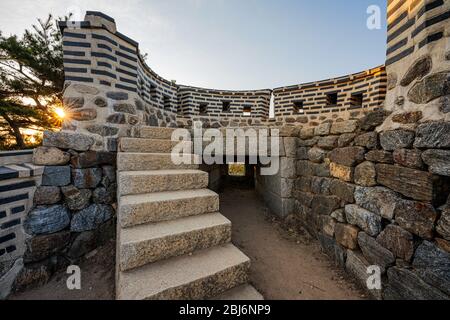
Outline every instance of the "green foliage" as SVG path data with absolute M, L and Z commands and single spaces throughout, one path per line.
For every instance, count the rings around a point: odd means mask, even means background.
M 38 24 L 33 26 L 32 30 L 26 30 L 21 38 L 16 35 L 5 37 L 0 33 L 0 148 L 23 148 L 27 146 L 23 136 L 23 129 L 31 129 L 40 131 L 55 128 L 59 123 L 54 117 L 52 110 L 54 106 L 60 105 L 64 81 L 62 38 L 57 26 L 57 22 L 50 14 L 47 19 L 43 20 L 38 19 Z M 11 140 L 15 140 L 15 146 L 10 144 Z

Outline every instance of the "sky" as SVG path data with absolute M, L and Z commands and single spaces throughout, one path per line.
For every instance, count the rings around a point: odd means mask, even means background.
M 49 12 L 58 17 L 71 12 L 83 19 L 86 10 L 100 11 L 113 17 L 120 32 L 139 42 L 140 52 L 148 54 L 147 63 L 152 69 L 165 78 L 179 83 L 202 87 L 236 90 L 272 88 L 329 78 L 357 72 L 383 64 L 385 60 L 386 42 L 386 0 L 119 0 L 0 0 L 0 29 L 4 35 L 21 34 L 40 17 L 45 18 Z M 381 29 L 369 30 L 366 23 L 369 16 L 367 9 L 371 4 L 381 7 Z

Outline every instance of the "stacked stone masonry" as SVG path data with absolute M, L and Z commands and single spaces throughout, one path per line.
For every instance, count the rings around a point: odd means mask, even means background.
M 138 191 L 131 183 L 123 188 L 136 194 L 159 192 L 140 180 L 146 164 L 153 163 L 176 170 L 164 155 L 147 156 L 148 150 L 166 152 L 171 145 L 162 142 L 146 144 L 146 135 L 154 131 L 154 127 L 192 127 L 194 121 L 202 121 L 204 128 L 247 127 L 280 129 L 280 170 L 275 176 L 261 176 L 259 164 L 256 171 L 256 188 L 271 210 L 291 225 L 300 225 L 317 237 L 326 253 L 366 288 L 367 266 L 378 265 L 382 274 L 382 290 L 369 290 L 373 298 L 394 299 L 450 299 L 450 94 L 449 90 L 450 54 L 449 36 L 450 2 L 442 0 L 388 0 L 388 47 L 385 65 L 352 75 L 304 84 L 264 90 L 234 91 L 206 89 L 180 85 L 162 78 L 150 68 L 140 54 L 138 44 L 116 30 L 115 20 L 99 12 L 88 11 L 84 21 L 62 23 L 65 76 L 64 102 L 70 120 L 65 122 L 61 132 L 45 134 L 43 147 L 36 149 L 33 155 L 8 155 L 15 160 L 0 163 L 0 227 L 0 256 L 0 282 L 2 298 L 10 292 L 46 282 L 54 271 L 74 261 L 105 241 L 114 237 L 116 201 L 116 154 L 123 147 L 122 161 L 129 165 L 129 181 L 140 181 Z M 208 166 L 210 188 L 218 188 L 221 173 L 221 167 Z M 227 274 L 245 284 L 247 274 L 237 269 Z M 24 194 L 22 199 L 9 199 L 11 184 Z M 275 111 L 275 118 L 268 118 L 271 102 Z M 147 151 L 136 154 L 128 151 L 137 147 Z M 173 295 L 179 297 L 188 293 L 180 290 Z M 235 252 L 236 261 L 244 258 Z
M 449 122 L 435 122 L 418 125 L 415 130 L 395 130 L 378 133 L 372 129 L 382 124 L 387 113 L 378 110 L 378 116 L 370 115 L 359 121 L 353 120 L 324 125 L 311 129 L 302 129 L 298 143 L 297 179 L 294 190 L 296 202 L 295 212 L 289 219 L 299 223 L 319 239 L 325 251 L 341 266 L 360 281 L 362 288 L 367 288 L 367 266 L 378 265 L 383 275 L 381 291 L 369 290 L 373 298 L 396 299 L 422 299 L 427 298 L 450 299 L 450 243 L 448 219 L 450 204 L 450 155 L 445 137 L 450 131 Z
M 217 128 L 268 125 L 272 126 L 321 123 L 326 120 L 356 118 L 361 117 L 367 112 L 381 107 L 386 91 L 386 76 L 384 66 L 348 76 L 310 83 L 273 89 L 238 91 L 207 89 L 177 84 L 158 75 L 147 65 L 139 51 L 138 43 L 118 32 L 113 19 L 101 13 L 88 11 L 83 22 L 61 23 L 61 29 L 63 33 L 64 61 L 67 88 L 64 94 L 66 106 L 74 110 L 71 122 L 66 123 L 65 128 L 95 135 L 96 143 L 93 149 L 112 148 L 116 137 L 127 136 L 130 126 L 136 125 L 192 127 L 193 121 L 202 121 L 205 127 Z M 271 98 L 274 102 L 275 118 L 269 118 Z M 336 95 L 335 102 L 327 97 Z

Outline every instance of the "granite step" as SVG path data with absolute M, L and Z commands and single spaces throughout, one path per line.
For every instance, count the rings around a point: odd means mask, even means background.
M 216 212 L 219 212 L 219 195 L 212 191 L 207 189 L 192 190 L 172 191 L 134 195 L 121 196 L 119 202 L 119 212 L 118 219 L 121 227 L 129 227 L 141 224 L 172 220 L 178 218 Z
M 139 137 L 141 138 L 162 139 L 171 140 L 172 134 L 176 129 L 176 128 L 157 127 L 143 126 L 139 128 L 138 133 Z
M 153 170 L 176 169 L 198 169 L 199 165 L 195 164 L 195 159 L 199 159 L 199 155 L 191 155 L 187 157 L 190 159 L 190 164 L 177 164 L 173 162 L 170 153 L 118 153 L 117 158 L 117 167 L 118 171 L 138 171 Z
M 208 173 L 200 170 L 151 170 L 147 171 L 129 171 L 119 172 L 118 179 L 119 194 L 123 196 L 127 195 L 168 191 L 189 190 L 208 188 Z
M 173 148 L 178 145 L 177 150 L 189 150 L 189 153 L 192 153 L 192 141 L 175 141 L 159 139 L 130 138 L 120 138 L 119 149 L 121 152 L 144 153 L 168 153 L 172 152 Z
M 263 296 L 252 286 L 247 284 L 246 284 L 231 289 L 211 299 L 212 300 L 226 300 L 230 301 L 247 300 L 253 301 L 260 300 L 264 300 Z
M 142 300 L 146 299 L 159 300 L 178 300 L 182 299 L 191 300 L 209 299 L 237 286 L 247 283 L 250 264 L 250 259 L 230 243 L 195 252 L 191 255 L 185 255 L 149 264 L 133 270 L 119 272 L 116 287 L 116 299 Z
M 124 271 L 136 268 L 146 264 L 208 248 L 218 245 L 227 243 L 231 241 L 231 222 L 219 213 L 206 214 L 177 219 L 171 221 L 140 225 L 131 228 L 119 229 L 120 246 L 118 257 L 120 265 L 120 270 Z

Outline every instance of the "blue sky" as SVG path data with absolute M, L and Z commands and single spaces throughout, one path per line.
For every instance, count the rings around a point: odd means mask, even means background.
M 384 63 L 386 43 L 386 0 L 119 0 L 19 0 L 0 0 L 1 15 L 0 28 L 4 34 L 21 33 L 34 22 L 37 17 L 45 17 L 50 11 L 56 15 L 63 15 L 72 10 L 83 16 L 86 10 L 101 11 L 115 18 L 119 31 L 139 42 L 141 51 L 148 54 L 147 64 L 166 79 L 175 79 L 179 83 L 205 87 L 227 89 L 251 89 L 268 88 L 324 79 L 364 70 Z M 378 5 L 382 10 L 382 29 L 370 30 L 366 27 L 367 9 L 369 5 Z

